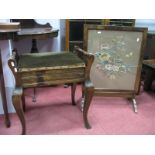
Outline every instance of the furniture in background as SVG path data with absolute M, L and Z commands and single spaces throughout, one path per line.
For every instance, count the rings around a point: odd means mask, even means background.
M 143 60 L 143 69 L 145 70 L 144 81 L 144 90 L 147 91 L 151 90 L 151 88 L 153 81 L 155 78 L 155 59 L 150 59 L 146 60 Z
M 144 60 L 149 59 L 155 59 L 155 31 L 148 31 L 147 36 L 147 41 L 145 50 L 144 55 Z
M 65 52 L 37 53 L 33 53 L 25 54 L 18 56 L 16 51 L 14 52 L 12 58 L 8 62 L 9 65 L 15 77 L 16 85 L 12 99 L 14 107 L 22 125 L 22 134 L 26 134 L 26 124 L 23 110 L 25 106 L 22 105 L 22 102 L 25 103 L 24 98 L 24 89 L 32 87 L 32 88 L 37 87 L 55 85 L 59 85 L 67 83 L 71 85 L 72 103 L 74 106 L 75 102 L 74 97 L 75 95 L 76 83 L 81 83 L 82 87 L 83 85 L 82 93 L 84 96 L 83 115 L 84 123 L 86 128 L 90 128 L 90 126 L 87 117 L 88 110 L 91 102 L 94 90 L 93 84 L 91 83 L 89 75 L 91 66 L 94 60 L 94 56 L 82 50 L 78 47 L 75 46 L 74 53 L 70 52 Z
M 84 48 L 88 53 L 92 53 L 96 56 L 91 70 L 90 76 L 95 88 L 95 95 L 111 96 L 116 97 L 125 97 L 133 100 L 134 111 L 137 112 L 137 107 L 135 97 L 139 92 L 140 88 L 140 81 L 142 65 L 143 56 L 145 45 L 147 34 L 147 28 L 124 27 L 97 25 L 85 25 L 84 30 Z
M 66 19 L 66 39 L 65 37 L 66 46 L 65 44 L 66 50 L 72 51 L 75 45 L 79 46 L 79 47 L 83 48 L 83 44 L 84 40 L 83 36 L 84 32 L 84 25 L 87 24 L 98 24 L 107 25 L 124 26 L 128 26 L 133 27 L 135 24 L 135 20 L 133 19 Z
M 49 23 L 45 24 L 40 24 L 36 23 L 34 19 L 12 19 L 11 22 L 19 22 L 21 26 L 21 31 L 19 31 L 14 39 L 14 41 L 16 41 L 24 39 L 32 39 L 32 44 L 31 53 L 39 52 L 37 45 L 37 39 L 46 39 L 56 37 L 58 36 L 58 32 L 59 30 L 52 27 Z
M 1 49 L 0 51 L 0 90 L 2 98 L 2 101 L 4 113 L 5 123 L 6 127 L 10 127 L 10 121 L 8 113 L 7 101 L 6 97 L 6 93 L 4 80 L 3 69 L 3 63 L 2 65 L 3 60 L 2 62 Z M 20 24 L 18 23 L 0 23 L 0 40 L 8 40 L 13 38 L 20 29 Z
M 145 50 L 144 54 L 143 67 L 143 73 L 142 71 L 143 77 L 144 85 L 143 87 L 145 91 L 151 91 L 152 89 L 152 84 L 155 78 L 155 71 L 154 73 L 155 67 L 155 31 L 148 31 L 147 37 L 147 41 Z
M 135 25 L 135 19 L 105 19 L 104 25 L 115 26 L 125 26 L 134 27 Z
M 65 47 L 67 51 L 72 51 L 75 45 L 79 46 L 79 47 L 83 48 L 83 36 L 84 24 L 103 24 L 104 22 L 104 20 L 98 19 L 66 19 L 66 33 L 65 40 L 66 44 Z
M 143 87 L 145 91 L 147 91 L 151 90 L 152 83 L 154 79 L 153 80 L 153 75 L 150 74 L 152 74 L 151 71 L 153 68 L 154 61 L 155 57 L 155 43 L 154 45 L 155 39 L 155 31 L 149 31 L 148 29 L 147 37 L 146 46 L 144 52 L 143 61 L 142 74 L 141 81 L 145 81 L 143 82 L 142 83 Z M 148 81 L 147 79 L 148 77 Z

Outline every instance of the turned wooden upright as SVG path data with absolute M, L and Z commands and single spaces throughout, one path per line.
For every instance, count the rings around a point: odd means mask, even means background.
M 12 99 L 13 99 L 13 104 L 16 110 L 16 112 L 20 120 L 22 127 L 22 134 L 26 134 L 26 124 L 24 114 L 24 107 L 22 103 L 24 103 L 24 92 L 23 94 L 24 89 L 44 86 L 59 85 L 67 83 L 71 85 L 71 96 L 72 104 L 75 105 L 75 98 L 74 100 L 75 95 L 76 83 L 81 83 L 82 87 L 83 94 L 84 100 L 83 111 L 83 115 L 84 123 L 86 128 L 91 128 L 87 118 L 88 111 L 92 98 L 94 92 L 94 88 L 89 76 L 92 63 L 94 59 L 94 56 L 84 51 L 78 47 L 75 47 L 74 52 L 63 52 L 33 53 L 25 54 L 18 56 L 16 51 L 13 52 L 12 58 L 9 59 L 8 63 L 15 77 L 16 85 Z

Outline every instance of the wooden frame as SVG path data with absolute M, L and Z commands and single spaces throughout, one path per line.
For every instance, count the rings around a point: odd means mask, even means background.
M 136 113 L 137 111 L 136 106 L 135 95 L 139 93 L 140 85 L 140 81 L 142 65 L 143 56 L 145 45 L 147 34 L 147 28 L 123 27 L 110 26 L 98 25 L 85 25 L 84 30 L 84 49 L 90 53 L 93 53 L 96 57 L 92 66 L 90 77 L 94 85 L 95 89 L 95 95 L 111 96 L 118 97 L 124 97 L 133 99 L 134 107 Z M 120 70 L 121 68 L 122 66 L 122 70 Z

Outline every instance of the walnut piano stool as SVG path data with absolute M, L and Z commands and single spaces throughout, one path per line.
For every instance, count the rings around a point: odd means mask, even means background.
M 84 124 L 87 129 L 91 128 L 88 121 L 87 117 L 88 111 L 93 95 L 94 91 L 94 87 L 89 77 L 91 66 L 94 60 L 94 56 L 84 51 L 78 47 L 74 47 L 74 52 L 59 52 L 37 53 L 33 53 L 25 54 L 18 56 L 17 52 L 13 52 L 12 57 L 8 61 L 9 66 L 13 73 L 15 78 L 16 84 L 14 92 L 12 98 L 14 107 L 21 123 L 22 127 L 22 134 L 26 134 L 26 123 L 24 115 L 25 107 L 24 92 L 23 94 L 24 89 L 29 88 L 44 86 L 58 85 L 67 83 L 71 85 L 71 92 L 72 104 L 75 105 L 75 99 L 74 99 L 76 87 L 76 83 L 80 83 L 82 87 L 82 96 L 84 97 L 83 110 L 82 109 Z

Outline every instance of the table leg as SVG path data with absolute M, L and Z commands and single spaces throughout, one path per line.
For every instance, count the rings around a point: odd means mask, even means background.
M 35 104 L 36 100 L 36 88 L 34 86 L 33 91 L 32 102 L 34 102 Z
M 7 104 L 6 95 L 4 83 L 4 79 L 3 75 L 0 75 L 0 82 L 1 88 L 0 86 L 1 91 L 2 101 L 4 113 L 5 123 L 6 127 L 10 127 L 10 121 L 8 111 Z
M 37 43 L 37 39 L 32 39 L 32 44 L 31 53 L 38 53 Z M 32 100 L 32 102 L 36 102 L 36 92 L 35 88 L 33 88 L 34 90 Z
M 9 117 L 7 104 L 6 93 L 4 80 L 3 69 L 2 63 L 1 50 L 0 52 L 0 87 L 2 99 L 3 108 L 4 112 L 5 122 L 6 127 L 10 127 L 10 121 Z
M 32 44 L 31 53 L 38 53 L 37 42 L 37 40 L 36 39 L 32 39 Z

